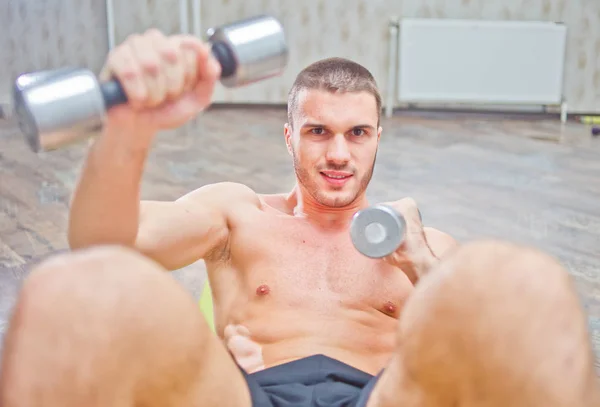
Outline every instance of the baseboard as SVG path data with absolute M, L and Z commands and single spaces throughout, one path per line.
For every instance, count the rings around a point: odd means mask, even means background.
M 516 120 L 532 119 L 536 120 L 553 119 L 560 118 L 560 113 L 556 113 L 545 111 L 523 111 L 506 109 L 502 110 L 456 107 L 419 107 L 412 106 L 408 107 L 397 107 L 393 109 L 393 115 L 433 115 L 447 118 L 449 116 L 460 118 L 476 117 L 481 118 L 500 118 Z
M 547 107 L 527 106 L 518 108 L 514 107 L 490 105 L 491 106 L 471 106 L 455 105 L 449 106 L 421 105 L 405 104 L 407 105 L 395 106 L 392 110 L 394 115 L 424 115 L 431 114 L 443 116 L 448 115 L 459 117 L 477 116 L 478 117 L 487 116 L 491 118 L 502 117 L 509 119 L 531 119 L 536 120 L 553 119 L 560 119 L 560 110 L 551 106 Z M 216 102 L 211 104 L 208 110 L 234 109 L 246 109 L 250 110 L 271 109 L 280 109 L 285 110 L 287 107 L 285 103 L 242 103 Z M 580 117 L 585 116 L 600 116 L 600 113 L 568 112 L 568 120 L 579 121 Z M 384 115 L 385 107 L 381 114 Z

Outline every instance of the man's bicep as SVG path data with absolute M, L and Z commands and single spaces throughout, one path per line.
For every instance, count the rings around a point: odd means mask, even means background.
M 459 246 L 459 243 L 452 237 L 448 234 L 440 231 L 434 228 L 428 227 L 424 227 L 424 230 L 428 245 L 433 253 L 437 258 L 441 258 L 451 251 Z
M 141 252 L 158 262 L 169 270 L 174 270 L 184 267 L 201 259 L 210 251 L 216 248 L 220 242 L 227 239 L 227 226 L 226 221 L 222 215 L 211 207 L 195 208 L 177 201 L 171 202 L 144 201 L 141 205 L 140 212 L 140 223 L 136 240 L 136 246 Z
M 204 258 L 211 253 L 225 246 L 229 235 L 229 219 L 228 212 L 232 210 L 232 205 L 242 205 L 246 201 L 252 200 L 252 196 L 248 191 L 230 183 L 220 183 L 205 186 L 191 192 L 172 202 L 143 201 L 141 205 L 140 214 L 140 225 L 136 244 L 140 250 L 160 263 L 169 270 L 179 269 Z

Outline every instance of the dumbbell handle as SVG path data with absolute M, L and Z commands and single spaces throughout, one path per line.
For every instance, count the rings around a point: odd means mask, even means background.
M 110 109 L 110 108 L 127 102 L 127 97 L 124 89 L 119 81 L 115 79 L 105 82 L 100 84 L 100 89 L 105 103 L 106 109 Z
M 235 57 L 228 46 L 221 42 L 216 42 L 212 44 L 211 50 L 214 57 L 219 63 L 221 67 L 221 78 L 225 78 L 234 74 L 236 70 L 237 64 Z M 103 97 L 105 104 L 107 110 L 113 107 L 127 102 L 127 98 L 126 93 L 120 82 L 116 79 L 111 80 L 100 84 L 100 91 Z

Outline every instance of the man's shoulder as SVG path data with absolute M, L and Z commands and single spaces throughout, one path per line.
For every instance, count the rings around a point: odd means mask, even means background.
M 260 200 L 258 194 L 251 188 L 246 185 L 240 183 L 224 181 L 205 185 L 190 192 L 180 199 L 191 201 L 209 201 L 223 207 L 236 206 L 239 204 L 245 204 L 260 205 Z
M 228 181 L 224 181 L 211 184 L 207 184 L 206 186 L 200 188 L 210 189 L 213 193 L 217 193 L 226 196 L 233 196 L 258 197 L 257 193 L 253 189 L 246 185 L 241 183 Z

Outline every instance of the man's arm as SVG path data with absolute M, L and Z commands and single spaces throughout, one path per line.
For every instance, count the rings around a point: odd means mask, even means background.
M 407 230 L 405 242 L 393 253 L 385 258 L 388 263 L 402 270 L 414 285 L 424 275 L 430 271 L 439 261 L 451 251 L 458 246 L 458 242 L 448 234 L 430 227 L 423 227 L 421 219 L 421 215 L 414 199 L 410 198 L 404 198 L 389 204 L 403 216 L 406 222 Z
M 452 237 L 448 234 L 440 231 L 434 228 L 428 227 L 423 227 L 424 231 L 426 240 L 434 256 L 438 259 L 442 259 L 445 255 L 459 246 L 459 243 Z
M 206 186 L 190 193 L 173 202 L 140 201 L 140 184 L 149 143 L 129 142 L 129 133 L 136 130 L 120 127 L 114 128 L 108 127 L 91 148 L 71 203 L 68 236 L 71 248 L 76 249 L 103 244 L 120 245 L 134 248 L 170 270 L 178 269 L 203 258 L 225 244 L 229 235 L 229 217 L 243 207 L 260 204 L 257 196 L 250 188 L 234 183 L 220 183 Z M 138 133 L 138 140 L 149 135 Z
M 458 242 L 448 234 L 431 227 L 423 227 L 422 232 L 416 235 L 423 237 L 412 243 L 416 247 L 410 255 L 395 253 L 390 257 L 390 261 L 402 270 L 406 274 L 413 284 L 416 284 L 421 278 L 432 270 L 446 255 L 459 246 Z
M 199 39 L 189 36 L 173 36 L 168 38 L 156 30 L 148 30 L 143 34 L 130 36 L 110 53 L 100 75 L 102 81 L 114 78 L 120 81 L 126 94 L 128 103 L 110 109 L 100 136 L 91 148 L 71 203 L 68 236 L 70 246 L 74 249 L 96 245 L 120 245 L 136 248 L 170 269 L 181 267 L 208 254 L 227 238 L 229 225 L 228 218 L 232 208 L 257 199 L 256 195 L 243 188 L 222 185 L 204 188 L 175 202 L 168 203 L 148 202 L 140 205 L 140 187 L 143 170 L 154 137 L 161 130 L 177 128 L 194 117 L 210 104 L 215 85 L 220 75 L 220 65 L 210 52 L 210 48 Z
M 390 255 L 385 257 L 386 261 L 404 272 L 413 284 L 417 283 L 421 277 L 428 273 L 436 264 L 454 249 L 458 247 L 459 243 L 448 234 L 431 227 L 425 227 L 417 226 L 417 233 L 408 233 L 408 239 L 400 248 Z M 412 225 L 416 224 L 419 217 L 418 213 L 413 215 Z
M 138 233 L 140 194 L 140 185 L 145 163 L 155 131 L 136 128 L 135 123 L 121 123 L 112 127 L 109 119 L 108 125 L 94 142 L 89 151 L 71 201 L 69 217 L 68 238 L 71 249 L 77 249 L 94 245 L 111 244 L 133 247 Z
M 228 182 L 223 182 L 202 187 L 172 202 L 141 201 L 140 222 L 135 245 L 136 249 L 158 262 L 169 270 L 179 269 L 226 248 L 232 224 L 239 212 L 260 207 L 260 201 L 256 193 L 246 186 Z

